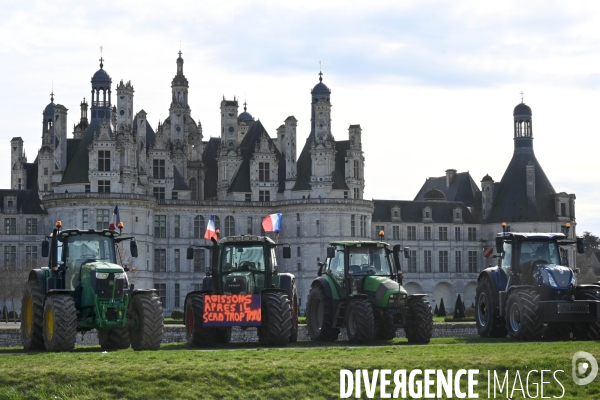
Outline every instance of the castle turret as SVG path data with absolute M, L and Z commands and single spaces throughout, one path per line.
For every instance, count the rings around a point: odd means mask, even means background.
M 91 80 L 92 87 L 91 94 L 92 95 L 91 102 L 91 120 L 97 119 L 104 120 L 111 122 L 112 103 L 111 102 L 111 88 L 112 80 L 108 73 L 103 68 L 103 57 L 100 60 L 100 68 L 93 76 Z
M 11 165 L 12 169 L 11 174 L 11 188 L 19 190 L 27 188 L 27 176 L 26 171 L 23 164 L 27 162 L 27 159 L 24 152 L 23 144 L 24 142 L 21 137 L 16 137 L 11 140 Z

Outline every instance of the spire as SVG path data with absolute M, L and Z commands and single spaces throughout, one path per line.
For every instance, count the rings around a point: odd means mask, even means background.
M 104 62 L 102 54 L 103 50 L 103 46 L 100 46 L 101 56 L 100 61 L 99 59 L 100 63 L 100 69 L 103 69 L 103 60 Z
M 242 104 L 244 104 L 244 112 L 248 111 L 247 110 L 247 105 L 246 101 Z
M 319 73 L 319 81 L 322 82 L 322 75 L 323 75 L 321 71 Z
M 54 96 L 53 89 L 50 95 L 51 95 L 51 102 L 55 101 L 54 100 Z
M 524 92 L 522 91 L 520 92 L 521 96 L 521 104 L 524 104 L 523 98 Z

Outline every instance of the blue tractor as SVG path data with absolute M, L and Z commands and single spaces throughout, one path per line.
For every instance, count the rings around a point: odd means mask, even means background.
M 572 336 L 579 340 L 600 340 L 600 284 L 577 284 L 574 270 L 568 264 L 568 253 L 574 243 L 579 253 L 584 253 L 583 239 L 578 237 L 576 241 L 568 240 L 564 233 L 521 233 L 504 231 L 496 236 L 497 266 L 487 268 L 480 273 L 476 293 L 476 324 L 480 337 L 504 337 L 508 332 L 509 338 L 523 340 L 538 340 L 543 338 L 553 340 L 566 340 Z

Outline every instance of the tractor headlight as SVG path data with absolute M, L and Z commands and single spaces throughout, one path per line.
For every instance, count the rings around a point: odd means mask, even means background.
M 398 304 L 398 294 L 391 294 L 388 301 L 388 307 L 396 307 Z
M 103 272 L 96 272 L 96 278 L 99 279 L 107 279 L 109 275 L 109 273 Z
M 551 287 L 558 288 L 558 286 L 552 275 L 549 272 L 548 275 L 548 281 Z
M 115 279 L 125 279 L 126 274 L 124 273 L 115 273 L 114 275 Z

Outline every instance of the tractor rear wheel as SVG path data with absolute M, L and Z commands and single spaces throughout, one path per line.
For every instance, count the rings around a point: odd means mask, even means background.
M 348 305 L 346 316 L 346 325 L 348 338 L 351 343 L 358 344 L 368 344 L 373 340 L 374 334 L 374 318 L 372 306 L 367 300 L 361 299 L 352 299 Z
M 231 327 L 227 328 L 224 328 L 216 329 L 215 342 L 221 344 L 226 344 L 230 343 L 231 339 L 232 329 Z
M 306 311 L 306 320 L 308 332 L 312 341 L 332 341 L 337 340 L 340 332 L 339 328 L 333 328 L 334 317 L 332 304 L 332 300 L 327 297 L 323 288 L 318 284 L 311 288 L 308 297 Z
M 394 327 L 394 323 L 392 315 L 386 315 L 382 320 L 378 326 L 377 326 L 375 335 L 376 339 L 385 340 L 390 340 L 396 337 L 397 328 Z
M 292 291 L 292 297 L 290 298 L 291 304 L 292 319 L 291 324 L 291 328 L 289 340 L 290 343 L 293 343 L 297 341 L 298 333 L 298 309 L 297 288 L 294 280 Z
M 113 328 L 111 329 L 102 329 L 98 330 L 98 338 L 100 346 L 103 350 L 126 349 L 130 347 L 129 328 Z
M 45 303 L 44 310 L 44 343 L 46 350 L 56 352 L 69 351 L 74 348 L 76 340 L 77 319 L 74 299 L 70 295 L 60 294 L 48 296 Z
M 539 317 L 539 305 L 540 295 L 534 290 L 517 290 L 510 293 L 508 297 L 506 311 L 506 324 L 510 338 L 522 340 L 539 340 L 542 335 L 543 325 Z
M 25 350 L 44 350 L 44 345 L 43 329 L 44 317 L 43 294 L 40 284 L 36 279 L 25 282 L 22 299 L 22 311 L 20 331 L 22 343 Z
M 506 322 L 501 316 L 496 316 L 495 311 L 497 307 L 496 301 L 497 302 L 492 285 L 489 279 L 484 277 L 479 281 L 476 293 L 476 302 L 475 306 L 476 314 L 475 316 L 477 329 L 479 336 L 484 337 L 505 337 L 507 333 Z
M 189 296 L 185 305 L 185 319 L 186 339 L 189 347 L 211 346 L 215 343 L 217 336 L 216 328 L 208 327 L 203 327 L 204 295 L 202 294 L 194 294 Z
M 409 343 L 420 344 L 425 344 L 429 343 L 432 336 L 433 328 L 433 311 L 428 301 L 421 297 L 409 301 L 408 306 L 408 312 L 407 319 L 411 321 L 416 321 L 416 324 L 405 327 L 405 332 Z
M 594 322 L 581 322 L 573 324 L 574 335 L 577 340 L 600 340 L 600 321 L 596 321 Z M 600 289 L 592 287 L 593 288 L 589 288 L 579 289 L 576 294 L 576 300 L 600 300 Z
M 127 320 L 131 319 L 134 323 L 129 328 L 129 335 L 132 348 L 137 351 L 144 350 L 158 350 L 163 338 L 163 330 L 164 326 L 163 319 L 163 311 L 160 299 L 154 292 L 142 292 L 134 295 L 129 305 L 127 316 Z
M 258 333 L 259 343 L 266 345 L 285 346 L 289 341 L 292 324 L 292 313 L 289 299 L 285 294 L 277 292 L 266 292 L 262 294 L 262 307 L 261 314 L 262 318 L 261 325 L 258 329 Z

